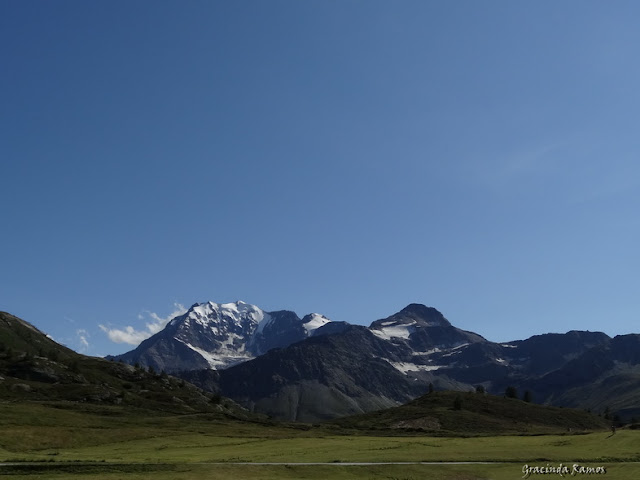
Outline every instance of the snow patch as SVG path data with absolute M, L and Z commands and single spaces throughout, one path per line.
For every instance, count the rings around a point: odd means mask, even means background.
M 262 333 L 265 327 L 269 326 L 273 321 L 273 317 L 267 313 L 261 311 L 262 315 L 257 326 L 255 333 Z
M 447 357 L 457 354 L 462 353 L 459 351 L 452 351 L 454 352 L 450 352 L 442 355 L 442 357 Z
M 469 345 L 469 343 L 465 343 L 460 345 L 459 345 L 452 348 L 450 350 L 448 353 L 442 355 L 442 357 L 446 357 L 454 355 L 461 353 L 461 349 Z
M 411 324 L 409 325 L 398 325 L 390 326 L 379 329 L 372 329 L 370 330 L 372 333 L 380 338 L 387 340 L 391 340 L 392 338 L 396 338 L 409 339 L 409 336 L 415 331 L 415 327 Z
M 440 348 L 437 347 L 430 350 L 423 352 L 412 352 L 411 356 L 418 356 L 416 355 L 426 356 L 431 355 L 435 353 L 438 353 L 442 351 Z
M 419 365 L 411 363 L 403 362 L 392 362 L 388 360 L 386 361 L 399 371 L 406 374 L 411 371 L 434 371 L 444 367 L 445 366 L 429 365 Z
M 307 333 L 307 337 L 311 336 L 315 330 L 331 322 L 331 320 L 322 315 L 316 313 L 312 313 L 311 318 L 308 322 L 304 323 L 303 326 Z
M 221 352 L 213 353 L 200 348 L 196 347 L 189 343 L 179 339 L 176 339 L 203 357 L 209 365 L 214 370 L 227 368 L 236 364 L 252 359 L 254 357 L 248 354 L 242 355 L 234 355 L 232 351 L 226 351 L 227 355 L 225 355 Z

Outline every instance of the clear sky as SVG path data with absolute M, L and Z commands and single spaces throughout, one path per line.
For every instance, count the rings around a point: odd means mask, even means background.
M 575 329 L 603 331 L 610 335 L 639 332 L 640 288 L 640 134 L 640 3 L 632 1 L 295 1 L 44 1 L 0 0 L 0 309 L 22 317 L 75 350 L 94 355 L 122 353 L 135 346 L 111 341 L 105 330 L 128 330 L 132 338 L 193 302 L 245 300 L 268 311 L 286 309 L 362 324 L 393 314 L 414 301 L 438 308 L 453 324 L 498 342 Z

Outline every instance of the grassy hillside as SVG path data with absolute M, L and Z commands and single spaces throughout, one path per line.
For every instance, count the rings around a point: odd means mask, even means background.
M 580 410 L 543 406 L 524 402 L 520 400 L 484 394 L 446 391 L 428 394 L 402 406 L 355 416 L 338 419 L 332 422 L 343 427 L 370 430 L 381 430 L 418 431 L 441 435 L 460 434 L 464 435 L 483 434 L 533 434 L 601 430 L 610 426 L 607 420 Z
M 119 406 L 176 414 L 211 413 L 220 413 L 240 419 L 257 419 L 262 417 L 247 412 L 228 400 L 202 390 L 180 379 L 161 373 L 148 371 L 132 366 L 103 359 L 81 355 L 57 343 L 28 323 L 10 314 L 0 312 L 0 400 L 4 402 L 35 402 L 54 403 L 64 408 L 82 409 L 82 405 Z

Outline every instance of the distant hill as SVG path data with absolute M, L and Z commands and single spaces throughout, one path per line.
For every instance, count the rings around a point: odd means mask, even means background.
M 462 392 L 442 391 L 424 395 L 402 406 L 334 420 L 331 423 L 347 428 L 371 430 L 423 431 L 432 434 L 460 434 L 464 435 L 483 434 L 531 434 L 590 431 L 604 429 L 610 427 L 610 422 L 603 418 L 580 410 L 536 405 L 516 399 L 472 392 Z
M 176 413 L 215 412 L 239 418 L 257 418 L 228 400 L 202 390 L 178 378 L 113 361 L 81 355 L 57 343 L 29 323 L 5 312 L 0 312 L 0 399 L 6 401 L 72 402 L 78 404 L 120 405 L 140 408 L 148 410 Z

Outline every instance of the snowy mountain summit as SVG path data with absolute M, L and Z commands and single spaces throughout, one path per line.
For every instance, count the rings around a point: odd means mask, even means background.
M 183 315 L 175 318 L 169 323 L 168 330 L 172 330 L 171 337 L 204 358 L 211 369 L 224 368 L 249 359 L 255 356 L 251 348 L 254 338 L 254 333 L 272 321 L 270 315 L 259 308 L 241 301 L 222 304 L 211 302 L 200 304 L 195 304 Z
M 263 354 L 273 348 L 284 347 L 313 335 L 317 329 L 331 321 L 320 314 L 310 314 L 301 319 L 293 312 L 284 310 L 272 312 L 266 312 L 256 306 L 240 301 L 236 302 L 219 304 L 214 302 L 198 303 L 191 306 L 186 313 L 172 319 L 163 330 L 143 342 L 134 350 L 116 357 L 128 363 L 138 363 L 143 366 L 151 366 L 157 370 L 173 372 L 198 368 L 224 369 Z

